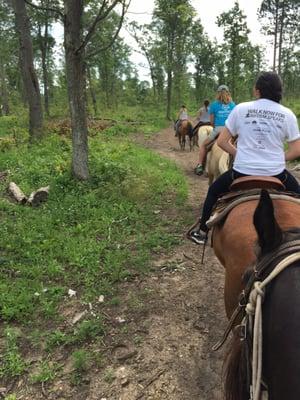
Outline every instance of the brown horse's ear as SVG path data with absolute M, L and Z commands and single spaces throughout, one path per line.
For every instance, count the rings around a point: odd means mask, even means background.
M 253 220 L 256 231 L 258 235 L 258 243 L 261 249 L 262 254 L 264 254 L 275 249 L 278 245 L 279 246 L 282 240 L 282 232 L 275 218 L 273 204 L 269 194 L 267 190 L 262 190 L 259 202 L 255 211 Z

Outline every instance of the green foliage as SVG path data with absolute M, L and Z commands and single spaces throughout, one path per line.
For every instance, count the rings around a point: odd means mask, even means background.
M 118 124 L 106 129 L 105 129 L 104 133 L 109 137 L 116 136 L 127 136 L 135 131 L 135 127 L 123 125 L 122 124 Z
M 83 374 L 87 372 L 89 370 L 92 360 L 92 358 L 89 352 L 84 349 L 80 349 L 73 352 L 72 355 L 73 369 L 74 367 L 73 373 L 72 371 L 71 381 L 73 385 L 80 385 L 82 382 L 83 378 Z
M 78 372 L 82 372 L 87 370 L 89 366 L 89 364 L 91 360 L 90 354 L 85 350 L 83 349 L 72 352 L 72 356 L 74 369 Z
M 38 372 L 32 374 L 30 377 L 31 382 L 36 383 L 43 383 L 51 381 L 53 381 L 61 369 L 61 365 L 57 363 L 52 363 L 48 361 L 41 361 L 38 367 Z
M 20 354 L 18 342 L 20 337 L 20 333 L 17 329 L 11 328 L 6 328 L 4 332 L 5 347 L 0 363 L 0 377 L 14 378 L 14 377 L 22 375 L 26 369 L 26 364 L 22 357 L 22 355 Z
M 85 343 L 90 341 L 95 340 L 103 336 L 105 332 L 104 324 L 100 318 L 85 320 L 77 324 L 75 328 L 64 332 L 60 330 L 55 330 L 49 334 L 46 340 L 46 350 L 49 351 L 53 350 L 53 348 L 66 345 L 75 345 Z
M 127 141 L 121 141 L 119 136 L 112 140 L 105 131 L 90 140 L 90 159 L 91 179 L 87 182 L 76 182 L 70 175 L 70 140 L 54 135 L 47 137 L 43 143 L 31 146 L 29 150 L 22 144 L 0 154 L 0 160 L 3 170 L 9 171 L 9 180 L 14 181 L 28 194 L 40 187 L 50 185 L 49 200 L 39 208 L 22 207 L 9 201 L 6 195 L 0 198 L 1 237 L 0 242 L 0 317 L 7 321 L 29 322 L 33 316 L 55 320 L 57 316 L 57 306 L 66 299 L 69 288 L 78 289 L 83 300 L 91 301 L 101 293 L 114 295 L 114 284 L 137 272 L 146 270 L 151 251 L 167 248 L 175 243 L 167 222 L 153 211 L 183 205 L 187 191 L 186 185 L 177 168 L 171 163 L 150 152 Z M 99 320 L 80 323 L 69 339 L 57 332 L 48 343 L 49 348 L 66 343 L 80 343 L 103 334 L 103 324 Z M 5 194 L 7 183 L 1 180 L 0 191 Z
M 238 96 L 240 90 L 239 86 L 246 85 L 243 79 L 247 75 L 249 68 L 248 60 L 251 60 L 251 55 L 253 58 L 253 51 L 248 58 L 248 53 L 251 46 L 248 37 L 250 31 L 247 26 L 246 16 L 240 9 L 238 2 L 235 2 L 234 7 L 227 12 L 223 12 L 217 19 L 218 26 L 224 28 L 224 37 L 225 41 L 223 45 L 224 56 L 223 63 L 225 63 L 227 70 L 227 81 L 230 87 L 231 92 L 234 99 Z M 254 71 L 251 64 L 250 69 L 252 75 Z
M 104 327 L 102 321 L 98 319 L 94 320 L 88 320 L 82 321 L 74 331 L 73 336 L 73 338 L 69 341 L 72 343 L 83 343 L 96 338 L 103 335 L 104 333 Z

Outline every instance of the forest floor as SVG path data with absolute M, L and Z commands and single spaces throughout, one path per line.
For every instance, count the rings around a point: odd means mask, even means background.
M 222 351 L 214 353 L 211 349 L 213 345 L 221 336 L 226 325 L 223 302 L 223 270 L 213 253 L 211 247 L 207 246 L 204 264 L 201 265 L 202 246 L 198 246 L 185 239 L 184 235 L 189 226 L 184 226 L 182 234 L 182 243 L 171 251 L 153 259 L 151 274 L 134 282 L 124 284 L 122 288 L 124 307 L 122 316 L 131 326 L 127 343 L 132 342 L 132 334 L 136 345 L 127 347 L 123 335 L 119 349 L 115 348 L 112 354 L 110 367 L 115 379 L 110 383 L 106 375 L 94 375 L 84 398 L 91 400 L 197 400 L 217 400 L 222 398 L 222 389 L 221 376 L 223 355 Z M 196 166 L 198 151 L 180 151 L 173 129 L 168 128 L 148 139 L 137 139 L 145 146 L 174 161 L 185 172 L 189 186 L 189 194 L 188 201 L 196 218 L 199 214 L 199 206 L 207 191 L 207 179 L 194 174 L 192 169 Z M 126 296 L 134 291 L 137 298 L 142 299 L 141 293 L 148 293 L 137 312 L 125 307 Z M 171 218 L 176 219 L 174 212 Z M 119 342 L 114 337 L 114 343 Z
M 70 354 L 62 352 L 57 355 L 57 363 L 62 365 L 62 371 L 56 379 L 42 383 L 14 382 L 9 392 L 18 394 L 14 399 L 31 400 L 49 399 L 102 400 L 222 400 L 222 362 L 224 357 L 223 350 L 214 353 L 211 348 L 220 338 L 226 326 L 226 321 L 223 302 L 223 289 L 224 273 L 211 248 L 207 246 L 203 265 L 201 264 L 202 246 L 197 246 L 185 238 L 185 233 L 190 226 L 182 226 L 182 236 L 179 244 L 170 251 L 153 255 L 152 264 L 149 273 L 120 284 L 118 295 L 119 302 L 116 308 L 103 303 L 103 313 L 106 319 L 106 334 L 103 340 L 103 349 L 99 349 L 99 365 L 84 371 L 84 375 L 76 377 L 69 361 Z M 199 207 L 203 200 L 208 187 L 207 178 L 195 175 L 193 170 L 197 162 L 198 151 L 180 151 L 173 129 L 168 128 L 149 138 L 142 136 L 135 137 L 138 143 L 175 162 L 185 174 L 189 185 L 188 208 L 196 219 L 199 214 Z M 178 211 L 175 206 L 169 208 L 167 217 L 171 221 L 179 221 Z M 0 387 L 0 398 L 6 398 L 2 393 Z

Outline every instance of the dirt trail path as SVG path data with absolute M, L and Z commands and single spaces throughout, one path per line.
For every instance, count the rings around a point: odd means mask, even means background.
M 90 383 L 87 395 L 87 400 L 140 400 L 221 400 L 221 384 L 222 352 L 213 353 L 210 348 L 220 337 L 226 324 L 223 303 L 223 270 L 213 254 L 212 249 L 207 249 L 204 266 L 200 264 L 201 248 L 184 239 L 181 246 L 154 262 L 152 274 L 143 280 L 138 280 L 135 284 L 129 283 L 122 289 L 125 297 L 131 304 L 131 312 L 124 307 L 122 315 L 129 323 L 121 345 L 113 348 L 110 369 L 115 378 L 111 383 L 105 374 L 93 379 Z M 193 171 L 197 158 L 197 151 L 190 153 L 188 149 L 184 152 L 179 151 L 177 140 L 172 129 L 167 129 L 142 143 L 167 158 L 174 160 L 185 172 L 189 183 L 189 201 L 196 217 L 198 213 L 199 200 L 203 198 L 207 190 L 207 179 L 195 175 Z M 132 302 L 135 303 L 135 312 L 132 314 Z M 129 336 L 133 340 L 128 343 Z

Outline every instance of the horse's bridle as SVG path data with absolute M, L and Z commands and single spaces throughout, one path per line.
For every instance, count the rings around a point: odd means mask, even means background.
M 245 309 L 247 305 L 251 291 L 255 282 L 260 281 L 266 277 L 270 271 L 275 262 L 278 260 L 288 256 L 292 253 L 296 252 L 300 252 L 300 238 L 295 240 L 291 240 L 281 245 L 274 251 L 263 256 L 255 266 L 251 275 L 250 276 L 245 288 L 241 293 L 239 303 L 232 315 L 229 321 L 222 337 L 213 347 L 212 350 L 215 351 L 220 349 L 228 338 L 229 334 L 235 326 L 236 321 L 238 317 L 242 318 L 245 314 Z M 244 335 L 246 334 L 245 330 L 242 325 L 238 325 L 241 331 L 241 340 L 245 339 Z

